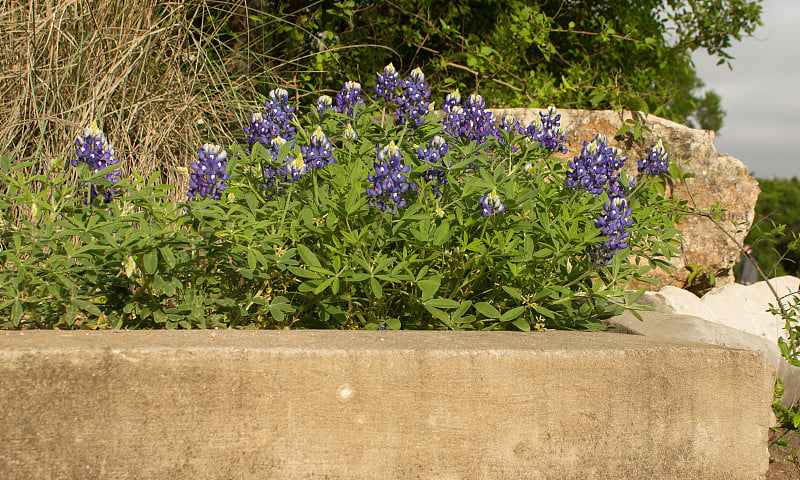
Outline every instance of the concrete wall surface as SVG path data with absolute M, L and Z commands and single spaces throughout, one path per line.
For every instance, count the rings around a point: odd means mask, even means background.
M 768 465 L 767 440 L 774 372 L 761 353 L 700 344 L 611 333 L 570 332 L 516 333 L 511 332 L 319 331 L 127 331 L 123 332 L 0 331 L 0 479 L 432 479 L 763 479 Z

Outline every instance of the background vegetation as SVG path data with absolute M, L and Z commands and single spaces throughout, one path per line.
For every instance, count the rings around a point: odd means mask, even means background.
M 776 178 L 772 179 L 757 179 L 761 190 L 757 201 L 754 225 L 744 242 L 753 248 L 759 266 L 770 278 L 783 275 L 800 276 L 800 251 L 791 247 L 793 240 L 800 232 L 800 180 L 795 177 L 789 179 Z
M 369 88 L 376 81 L 372 74 L 392 61 L 402 76 L 420 66 L 437 89 L 431 99 L 440 104 L 444 91 L 459 88 L 464 94 L 479 90 L 489 104 L 508 107 L 540 107 L 553 103 L 562 108 L 642 108 L 673 120 L 719 129 L 723 116 L 716 93 L 702 91 L 689 54 L 702 48 L 726 63 L 732 58 L 725 52 L 732 42 L 755 31 L 762 11 L 758 0 L 556 0 L 534 3 L 513 0 L 447 1 L 434 0 L 354 1 L 185 0 L 181 2 L 127 1 L 32 0 L 0 3 L 0 150 L 16 162 L 32 158 L 38 174 L 51 162 L 70 155 L 76 132 L 96 120 L 115 146 L 126 174 L 134 170 L 146 177 L 159 171 L 160 182 L 186 187 L 176 168 L 187 165 L 205 140 L 225 144 L 243 137 L 242 130 L 268 90 L 284 85 L 296 99 L 308 105 L 320 93 L 337 91 L 345 79 L 357 79 Z

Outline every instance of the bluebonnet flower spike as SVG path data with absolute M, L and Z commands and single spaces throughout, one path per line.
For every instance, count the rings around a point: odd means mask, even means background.
M 400 84 L 399 75 L 392 63 L 390 63 L 384 68 L 382 73 L 377 73 L 377 85 L 373 87 L 373 88 L 376 93 L 376 99 L 382 99 L 386 102 L 394 102 L 397 96 L 397 88 Z
M 332 146 L 328 139 L 319 126 L 311 135 L 309 145 L 300 147 L 301 152 L 304 156 L 306 165 L 317 169 L 321 169 L 330 164 L 334 163 L 335 159 L 332 155 Z
M 400 150 L 392 140 L 391 142 L 378 152 L 374 165 L 375 173 L 367 176 L 372 185 L 366 188 L 366 193 L 371 197 L 370 204 L 390 213 L 396 213 L 398 208 L 404 208 L 407 202 L 402 197 L 409 187 L 406 175 L 411 168 L 402 164 L 402 155 Z
M 410 74 L 408 79 L 399 83 L 404 90 L 402 95 L 396 97 L 395 101 L 398 105 L 396 111 L 397 117 L 396 122 L 399 126 L 408 124 L 411 129 L 415 129 L 425 122 L 425 118 L 432 106 L 428 99 L 430 96 L 430 86 L 425 81 L 425 76 L 421 69 L 415 68 Z
M 656 176 L 662 172 L 667 171 L 669 166 L 669 156 L 661 140 L 657 144 L 650 149 L 646 158 L 638 161 L 638 172 L 645 172 L 652 176 Z
M 225 183 L 229 178 L 229 174 L 226 173 L 227 167 L 227 153 L 220 145 L 204 144 L 201 148 L 198 154 L 198 161 L 190 164 L 190 176 L 189 189 L 187 193 L 189 200 L 195 199 L 196 200 L 209 197 L 219 200 L 226 187 Z
M 91 126 L 86 128 L 75 140 L 77 158 L 71 160 L 71 165 L 76 166 L 78 162 L 85 163 L 94 175 L 110 166 L 119 164 L 119 160 L 116 158 L 114 148 L 107 140 L 103 132 L 99 128 L 95 121 Z M 118 168 L 102 175 L 113 184 L 119 183 L 121 172 Z M 117 191 L 112 187 L 103 191 L 103 198 L 105 203 L 109 203 Z M 90 201 L 98 196 L 98 186 L 94 184 L 88 185 L 89 189 Z
M 495 188 L 487 195 L 481 196 L 478 201 L 479 205 L 481 208 L 481 213 L 483 217 L 487 217 L 496 214 L 505 212 L 505 206 Z

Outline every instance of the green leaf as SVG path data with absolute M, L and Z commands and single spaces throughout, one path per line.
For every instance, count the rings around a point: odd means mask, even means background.
M 508 322 L 518 317 L 525 311 L 526 307 L 524 306 L 519 306 L 503 313 L 500 318 L 500 322 Z
M 551 310 L 546 307 L 537 304 L 533 306 L 534 310 L 544 316 L 548 318 L 553 319 L 555 318 L 555 313 Z
M 258 210 L 259 204 L 259 202 L 257 196 L 252 192 L 247 192 L 246 196 L 245 194 L 245 199 L 251 211 L 255 211 Z
M 522 292 L 518 288 L 507 286 L 502 286 L 502 289 L 507 293 L 513 298 L 516 300 L 521 301 L 522 299 Z
M 170 268 L 174 268 L 176 264 L 176 259 L 172 251 L 169 247 L 160 247 L 159 250 L 162 258 Z
M 376 278 L 370 278 L 370 284 L 373 294 L 376 298 L 378 298 L 382 297 L 382 289 L 380 283 Z
M 428 278 L 424 279 L 417 282 L 418 286 L 422 292 L 422 298 L 423 302 L 430 299 L 435 295 L 439 288 L 441 283 L 442 277 L 440 276 L 435 276 Z
M 486 302 L 479 302 L 475 304 L 476 310 L 483 315 L 489 318 L 494 318 L 492 319 L 500 318 L 501 314 L 495 307 L 490 304 Z
M 103 315 L 99 308 L 94 304 L 80 298 L 73 298 L 72 303 L 77 307 L 98 317 Z
M 515 319 L 511 322 L 515 326 L 520 330 L 525 332 L 529 332 L 530 330 L 530 326 L 529 322 L 524 319 L 520 318 Z
M 450 237 L 450 232 L 449 223 L 445 221 L 435 230 L 433 242 L 435 246 L 440 246 L 444 244 Z
M 460 303 L 456 301 L 451 299 L 439 298 L 434 298 L 424 302 L 424 305 L 437 308 L 452 309 L 458 308 L 460 305 Z
M 426 310 L 432 315 L 436 318 L 445 323 L 448 327 L 452 325 L 450 321 L 449 315 L 445 312 L 441 310 L 430 305 L 423 305 Z
M 315 295 L 319 294 L 332 285 L 332 284 L 337 277 L 331 277 L 325 280 L 316 287 L 313 292 Z
M 15 300 L 12 306 L 11 313 L 11 318 L 13 326 L 18 327 L 23 315 L 23 308 L 22 304 L 19 300 Z
M 401 322 L 399 319 L 395 318 L 390 318 L 385 324 L 387 329 L 390 330 L 400 330 L 402 326 Z
M 298 252 L 302 260 L 308 265 L 314 267 L 321 267 L 321 264 L 316 255 L 308 248 L 302 244 L 297 245 Z
M 307 270 L 303 268 L 292 266 L 288 266 L 287 269 L 293 274 L 301 278 L 310 279 L 317 279 L 322 278 L 317 273 Z
M 257 265 L 257 259 L 253 250 L 252 249 L 248 249 L 246 254 L 248 267 L 249 270 L 255 270 L 255 269 Z
M 285 313 L 293 313 L 297 310 L 289 303 L 288 299 L 282 296 L 279 296 L 272 300 L 269 306 L 269 311 L 271 316 L 276 320 L 283 323 L 285 317 Z
M 157 271 L 158 265 L 158 257 L 156 251 L 149 251 L 144 254 L 143 259 L 143 265 L 144 269 L 147 274 L 153 274 Z
M 778 345 L 783 357 L 787 359 L 791 359 L 791 354 L 790 349 L 785 340 L 783 337 L 779 337 L 778 340 Z
M 314 219 L 313 212 L 310 208 L 306 207 L 300 213 L 300 217 L 303 223 L 306 227 L 310 227 L 314 226 Z

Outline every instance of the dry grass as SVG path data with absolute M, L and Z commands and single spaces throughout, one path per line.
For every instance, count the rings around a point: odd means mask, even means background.
M 202 142 L 231 143 L 260 104 L 255 87 L 284 82 L 271 77 L 268 65 L 257 75 L 241 65 L 253 65 L 252 51 L 231 49 L 217 41 L 217 32 L 234 16 L 248 13 L 244 0 L 221 2 L 201 0 L 166 2 L 154 0 L 6 0 L 0 3 L 0 152 L 15 160 L 33 157 L 42 171 L 46 162 L 73 157 L 76 133 L 96 120 L 114 146 L 125 174 L 135 170 L 146 177 L 158 170 L 162 182 L 177 186 L 175 198 L 184 196 L 187 180 L 176 168 L 189 165 Z M 258 41 L 247 32 L 248 41 Z

